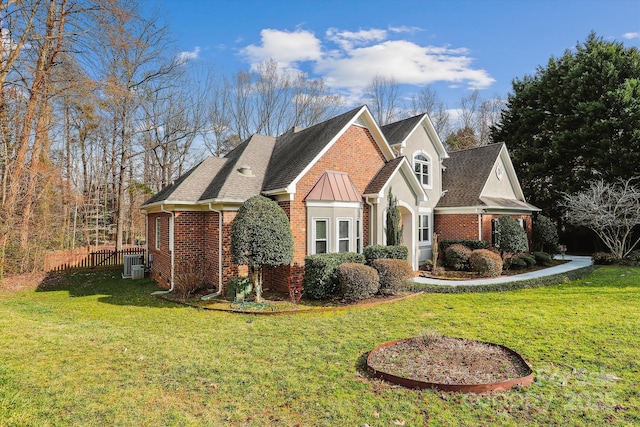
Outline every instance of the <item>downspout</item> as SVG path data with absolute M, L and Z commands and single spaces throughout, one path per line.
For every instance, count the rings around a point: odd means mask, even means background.
M 171 264 L 170 285 L 170 290 L 158 291 L 154 292 L 150 295 L 161 295 L 171 293 L 174 289 L 174 283 L 175 261 L 175 242 L 174 238 L 175 230 L 175 211 L 166 211 L 164 204 L 160 206 L 162 212 L 171 214 L 171 220 L 169 228 L 170 232 L 174 232 L 169 235 L 169 242 L 174 244 L 169 246 L 171 253 Z M 173 224 L 173 226 L 170 225 Z
M 218 291 L 214 293 L 206 295 L 201 297 L 201 300 L 209 300 L 217 297 L 221 295 L 222 291 L 222 242 L 223 238 L 222 229 L 223 224 L 222 217 L 222 211 L 213 209 L 212 202 L 209 202 L 209 210 L 218 214 L 219 219 L 218 230 L 219 228 L 218 245 L 218 258 L 219 256 L 218 265 Z

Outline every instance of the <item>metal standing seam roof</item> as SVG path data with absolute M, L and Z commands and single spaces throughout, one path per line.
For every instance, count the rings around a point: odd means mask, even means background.
M 306 196 L 304 200 L 317 201 L 332 201 L 355 202 L 362 202 L 362 196 L 346 172 L 330 171 L 325 171 L 318 180 Z

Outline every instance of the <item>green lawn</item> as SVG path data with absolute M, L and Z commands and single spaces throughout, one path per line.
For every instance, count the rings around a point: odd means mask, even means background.
M 169 303 L 148 295 L 158 288 L 150 281 L 120 280 L 115 272 L 76 273 L 54 289 L 0 294 L 0 426 L 224 425 L 380 426 L 465 425 L 640 425 L 640 268 L 601 268 L 583 279 L 561 285 L 504 292 L 449 294 L 427 294 L 392 304 L 334 312 L 275 316 L 258 316 L 199 310 Z M 380 343 L 421 334 L 427 331 L 499 343 L 518 351 L 536 372 L 536 382 L 529 387 L 492 395 L 467 395 L 403 389 L 369 377 L 363 370 L 366 354 Z

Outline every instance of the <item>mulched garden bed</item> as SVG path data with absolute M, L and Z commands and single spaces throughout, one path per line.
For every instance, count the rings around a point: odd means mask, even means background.
M 533 380 L 533 374 L 531 369 L 517 353 L 503 346 L 471 340 L 434 335 L 428 335 L 385 344 L 372 351 L 369 355 L 367 362 L 369 371 L 375 375 L 398 384 L 413 388 L 435 388 L 447 391 L 471 392 L 480 393 L 491 391 L 507 390 L 515 385 L 529 385 Z

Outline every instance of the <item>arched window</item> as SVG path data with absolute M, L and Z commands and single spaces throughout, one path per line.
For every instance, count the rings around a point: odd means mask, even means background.
M 416 154 L 413 159 L 414 161 L 414 169 L 416 176 L 420 182 L 424 186 L 430 186 L 430 160 L 425 155 L 421 154 Z

